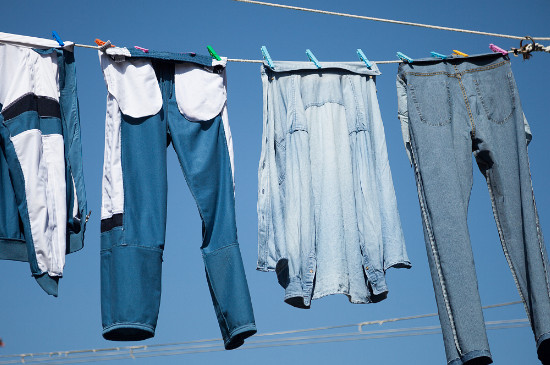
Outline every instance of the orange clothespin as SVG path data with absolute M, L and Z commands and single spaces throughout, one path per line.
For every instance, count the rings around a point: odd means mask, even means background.
M 105 42 L 99 39 L 95 39 L 95 43 L 99 46 L 101 47 L 102 46 L 107 42 Z M 116 47 L 113 45 L 111 45 L 111 47 Z

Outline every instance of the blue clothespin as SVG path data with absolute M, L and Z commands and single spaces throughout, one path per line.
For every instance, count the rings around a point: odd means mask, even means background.
M 357 49 L 357 54 L 362 61 L 366 64 L 367 68 L 371 69 L 372 65 L 372 64 L 367 58 L 361 49 Z
M 58 44 L 62 47 L 64 46 L 64 42 L 62 41 L 60 37 L 56 31 L 52 31 L 52 35 L 54 39 L 58 42 Z
M 311 62 L 313 62 L 318 69 L 322 68 L 321 67 L 321 66 L 316 58 L 313 54 L 308 48 L 306 51 L 306 54 Z
M 434 51 L 431 52 L 432 57 L 434 57 L 439 58 L 444 60 L 448 58 L 447 56 Z
M 414 60 L 411 58 L 407 56 L 401 52 L 397 52 L 397 56 L 403 61 L 409 63 L 413 63 Z
M 274 69 L 275 68 L 272 60 L 266 47 L 264 46 L 262 46 L 261 49 L 262 55 L 263 53 L 263 58 L 265 59 L 268 64 L 268 66 L 272 69 Z

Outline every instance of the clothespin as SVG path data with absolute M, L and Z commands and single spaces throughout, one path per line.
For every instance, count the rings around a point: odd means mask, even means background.
M 318 69 L 322 68 L 321 67 L 321 66 L 316 58 L 313 54 L 309 49 L 306 49 L 306 54 L 311 62 L 313 62 Z
M 262 54 L 264 59 L 265 59 L 268 64 L 269 67 L 273 69 L 274 69 L 274 65 L 269 53 L 267 50 L 268 49 L 264 46 L 262 46 L 261 49 Z
M 367 58 L 361 49 L 357 49 L 357 54 L 362 61 L 366 64 L 367 68 L 371 69 L 372 65 L 372 64 Z
M 149 51 L 150 50 L 142 47 L 136 46 L 134 46 L 134 48 L 142 51 L 145 53 L 148 53 Z
M 460 51 L 456 50 L 453 50 L 453 53 L 457 55 L 465 57 L 469 57 L 469 55 Z
M 448 58 L 447 56 L 434 51 L 431 52 L 432 57 L 434 57 L 439 58 L 444 60 Z
M 404 62 L 411 63 L 413 63 L 414 60 L 411 58 L 407 56 L 401 52 L 397 52 L 397 56 Z
M 62 41 L 60 37 L 56 31 L 52 31 L 52 35 L 54 39 L 58 42 L 58 44 L 62 47 L 64 46 L 64 42 Z
M 208 52 L 210 53 L 211 57 L 219 61 L 221 60 L 220 56 L 216 53 L 212 47 L 208 45 L 207 48 Z
M 101 47 L 102 46 L 106 44 L 108 42 L 105 42 L 99 39 L 95 39 L 95 43 L 99 46 Z M 111 44 L 110 47 L 115 47 L 115 46 Z
M 492 51 L 496 53 L 496 52 L 501 53 L 504 55 L 507 55 L 508 53 L 509 52 L 491 43 L 489 46 Z

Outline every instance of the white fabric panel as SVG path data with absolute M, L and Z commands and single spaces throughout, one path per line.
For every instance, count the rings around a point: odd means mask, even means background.
M 44 55 L 39 54 L 32 49 L 3 44 L 0 43 L 0 80 L 2 80 L 2 84 L 0 88 L 0 102 L 3 106 L 2 111 L 23 96 L 27 94 L 32 93 L 38 96 L 43 96 L 59 101 L 57 55 L 56 53 Z
M 5 43 L 20 46 L 32 48 L 42 48 L 46 49 L 51 48 L 63 48 L 72 51 L 74 43 L 69 41 L 63 41 L 65 47 L 60 47 L 59 43 L 55 40 L 39 38 L 27 36 L 13 34 L 0 32 L 0 43 Z
M 13 144 L 24 175 L 25 185 L 25 190 L 32 237 L 39 269 L 43 272 L 47 272 L 50 266 L 50 249 L 51 233 L 48 229 L 48 217 L 46 187 L 48 176 L 48 172 L 45 164 L 42 158 L 42 138 L 40 130 L 33 129 L 21 133 L 14 137 L 10 138 Z
M 107 108 L 105 126 L 105 147 L 102 186 L 102 198 L 101 219 L 109 218 L 118 213 L 123 213 L 124 203 L 123 181 L 121 161 L 121 136 L 120 132 L 121 126 L 121 120 L 119 108 L 117 101 L 112 94 L 108 94 L 107 101 Z
M 120 55 L 128 57 L 131 57 L 131 55 L 128 49 L 124 47 L 110 47 L 105 50 L 105 54 L 106 53 L 111 56 L 115 56 Z
M 232 137 L 229 125 L 227 109 L 227 105 L 224 105 L 224 107 L 222 111 L 222 120 L 224 128 L 225 136 L 229 154 L 231 166 L 233 182 L 233 185 L 235 185 L 234 168 L 234 161 L 233 144 Z
M 73 199 L 74 201 L 73 206 L 72 217 L 75 218 L 78 216 L 79 210 L 78 198 L 77 197 L 76 188 L 74 180 L 74 178 L 71 173 L 71 177 L 73 188 L 73 195 L 74 195 Z
M 225 69 L 227 62 L 227 57 L 219 57 L 222 59 L 218 61 L 214 58 L 212 58 L 212 67 L 220 65 L 224 67 Z
M 46 190 L 47 200 L 48 222 L 47 228 L 49 232 L 47 236 L 51 237 L 50 243 L 50 265 L 47 272 L 51 276 L 62 276 L 65 262 L 66 240 L 66 224 L 67 220 L 66 197 L 65 166 L 63 137 L 58 134 L 52 134 L 50 135 L 42 135 L 43 153 L 44 164 L 46 165 L 47 173 L 47 179 Z
M 99 57 L 105 80 L 109 92 L 116 100 L 123 114 L 136 118 L 154 115 L 159 112 L 162 106 L 162 97 L 155 73 L 150 60 L 146 59 L 127 59 L 123 62 L 116 62 L 103 52 L 99 51 Z
M 59 78 L 58 71 L 57 54 L 52 52 L 52 53 L 44 55 L 31 50 L 31 65 L 33 69 L 34 82 L 33 89 L 33 93 L 38 96 L 44 96 L 59 102 L 59 94 L 60 94 L 58 82 Z
M 221 112 L 226 102 L 225 73 L 225 67 L 221 74 L 212 72 L 212 69 L 193 63 L 176 63 L 175 68 L 175 92 L 176 98 L 180 112 L 190 121 L 206 121 L 214 118 Z M 217 64 L 225 66 L 226 58 L 221 61 L 213 61 L 213 65 Z

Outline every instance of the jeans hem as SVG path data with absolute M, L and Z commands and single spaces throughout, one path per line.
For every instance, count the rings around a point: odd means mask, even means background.
M 226 350 L 230 350 L 235 349 L 239 347 L 244 344 L 244 340 L 249 337 L 255 334 L 257 331 L 256 325 L 253 323 L 251 323 L 238 327 L 231 332 L 228 338 L 224 342 L 224 346 Z
M 152 326 L 147 324 L 131 322 L 124 322 L 122 323 L 117 323 L 104 327 L 102 334 L 105 340 L 118 341 L 135 341 L 144 340 L 155 336 L 155 328 Z
M 546 340 L 550 339 L 550 332 L 547 332 L 542 334 L 537 338 L 536 343 L 536 345 L 537 349 L 538 349 L 541 343 Z
M 461 365 L 473 359 L 477 358 L 486 357 L 491 361 L 487 364 L 492 364 L 492 358 L 489 350 L 475 350 L 467 353 L 463 355 L 459 358 L 456 358 L 452 360 L 447 362 L 448 365 Z

